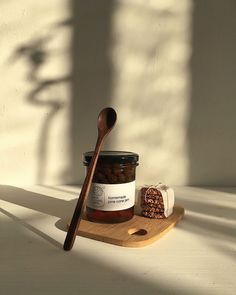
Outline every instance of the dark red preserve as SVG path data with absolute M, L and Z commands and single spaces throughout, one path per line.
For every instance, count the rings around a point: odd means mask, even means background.
M 134 214 L 135 192 L 135 183 L 136 167 L 138 164 L 139 155 L 135 153 L 123 151 L 102 151 L 100 154 L 94 175 L 91 190 L 87 201 L 86 212 L 88 220 L 96 222 L 115 223 L 126 221 L 132 218 Z M 85 152 L 83 161 L 85 166 L 88 167 L 92 158 L 93 152 Z

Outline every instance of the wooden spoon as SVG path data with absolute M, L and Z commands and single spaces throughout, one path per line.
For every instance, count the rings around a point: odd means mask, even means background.
M 111 108 L 104 108 L 100 113 L 98 117 L 97 125 L 98 129 L 98 135 L 96 144 L 92 159 L 91 160 L 86 177 L 83 184 L 77 204 L 70 224 L 64 244 L 64 250 L 67 251 L 71 250 L 73 246 L 77 232 L 80 222 L 84 206 L 84 201 L 88 195 L 90 190 L 91 185 L 99 154 L 104 140 L 106 136 L 111 130 L 115 124 L 117 116 L 115 110 Z

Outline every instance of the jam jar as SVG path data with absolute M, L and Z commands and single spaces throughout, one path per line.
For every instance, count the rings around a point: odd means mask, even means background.
M 124 151 L 101 151 L 98 160 L 94 175 L 90 192 L 87 200 L 86 211 L 87 219 L 94 222 L 111 223 L 117 223 L 126 221 L 132 218 L 134 214 L 135 194 L 135 183 L 136 167 L 138 164 L 139 155 L 135 153 Z M 88 168 L 94 152 L 85 152 L 83 158 L 83 163 Z

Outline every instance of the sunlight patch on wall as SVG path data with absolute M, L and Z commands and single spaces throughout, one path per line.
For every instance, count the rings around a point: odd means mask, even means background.
M 191 53 L 191 16 L 192 8 L 191 1 L 180 1 L 177 6 L 175 1 L 171 0 L 165 1 L 117 1 L 113 19 L 113 42 L 110 54 L 114 67 L 112 103 L 118 112 L 118 123 L 116 131 L 111 135 L 110 146 L 116 149 L 129 150 L 134 151 L 140 154 L 140 166 L 138 170 L 138 181 L 144 183 L 155 183 L 161 181 L 173 184 L 185 184 L 187 180 L 188 164 L 187 136 L 186 132 L 188 120 L 190 79 L 189 66 L 189 61 Z

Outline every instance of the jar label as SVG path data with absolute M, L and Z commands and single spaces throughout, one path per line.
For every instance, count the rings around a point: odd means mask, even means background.
M 110 184 L 92 183 L 91 190 L 90 194 L 89 194 L 87 202 L 87 206 L 93 209 L 101 210 L 106 211 L 115 211 L 127 209 L 132 207 L 135 203 L 135 181 L 121 184 Z

